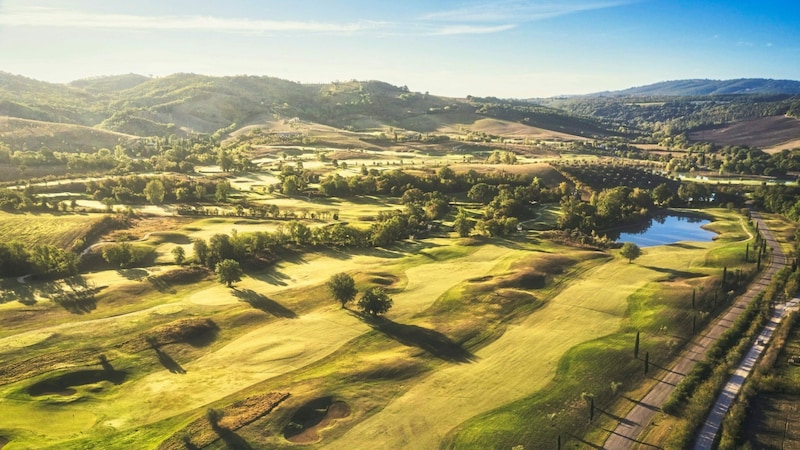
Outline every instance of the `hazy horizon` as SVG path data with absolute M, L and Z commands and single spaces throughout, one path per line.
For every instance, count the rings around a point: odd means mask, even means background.
M 75 0 L 66 5 L 56 0 L 0 0 L 0 71 L 60 84 L 85 78 L 133 73 L 161 77 L 180 72 L 216 76 L 254 75 L 280 78 L 307 84 L 352 80 L 378 80 L 408 86 L 411 90 L 452 97 L 489 96 L 508 98 L 548 97 L 620 90 L 669 80 L 763 78 L 783 80 L 800 80 L 800 29 L 795 22 L 800 6 L 795 2 L 767 1 L 752 5 L 745 1 L 721 2 L 628 1 L 624 0 L 532 1 L 505 0 L 477 2 L 458 1 L 382 3 L 354 0 L 335 5 L 299 0 L 290 4 L 268 1 L 251 4 L 245 1 L 143 1 L 130 4 Z

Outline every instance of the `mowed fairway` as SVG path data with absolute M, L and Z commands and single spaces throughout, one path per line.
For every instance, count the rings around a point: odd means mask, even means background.
M 651 248 L 633 265 L 620 258 L 582 271 L 570 279 L 570 284 L 540 309 L 519 324 L 513 325 L 499 339 L 476 352 L 477 360 L 471 363 L 451 365 L 422 380 L 379 412 L 356 426 L 339 439 L 329 443 L 324 448 L 366 449 L 371 448 L 437 448 L 443 437 L 452 429 L 469 418 L 539 391 L 553 379 L 559 361 L 569 349 L 581 343 L 617 332 L 625 317 L 628 296 L 647 283 L 664 277 L 664 272 L 649 267 L 676 270 L 687 270 L 694 259 L 705 251 L 698 245 L 699 251 L 670 247 Z
M 112 449 L 132 440 L 152 448 L 212 407 L 227 405 L 253 392 L 278 391 L 293 393 L 285 406 L 264 420 L 276 419 L 260 435 L 273 447 L 293 446 L 279 432 L 296 404 L 333 394 L 348 404 L 354 413 L 311 444 L 321 448 L 436 448 L 453 442 L 456 448 L 485 448 L 485 439 L 496 437 L 492 414 L 546 391 L 561 389 L 559 379 L 565 356 L 577 348 L 624 331 L 630 324 L 631 296 L 654 282 L 715 273 L 708 259 L 718 260 L 738 236 L 710 242 L 648 248 L 632 263 L 616 255 L 617 251 L 588 251 L 525 238 L 459 240 L 445 236 L 401 242 L 392 247 L 346 251 L 329 249 L 303 253 L 288 251 L 277 263 L 251 272 L 233 290 L 211 280 L 136 295 L 150 284 L 145 276 L 167 272 L 177 266 L 95 272 L 83 276 L 88 284 L 104 288 L 94 309 L 78 316 L 70 315 L 45 296 L 38 302 L 42 312 L 3 333 L 1 355 L 13 362 L 53 357 L 53 364 L 30 372 L 0 386 L 0 410 L 13 411 L 14 419 L 0 429 L 0 436 L 10 438 L 10 448 L 85 448 L 104 441 Z M 360 291 L 376 285 L 388 287 L 395 304 L 382 323 L 366 319 L 334 302 L 323 284 L 339 271 L 353 274 Z M 209 343 L 192 348 L 185 344 L 133 351 L 122 345 L 138 336 L 149 336 L 161 325 L 189 318 L 208 318 L 219 324 L 219 331 Z M 75 372 L 98 371 L 98 355 L 104 355 L 126 378 L 63 385 L 63 390 L 36 394 L 35 386 Z M 437 342 L 449 350 L 461 348 L 468 357 L 447 359 L 426 343 Z M 716 224 L 725 237 L 741 228 L 738 217 Z M 519 284 L 526 273 L 547 273 L 542 284 Z M 3 313 L 26 315 L 23 305 L 6 303 Z M 359 371 L 390 374 L 378 384 Z M 65 348 L 72 351 L 76 362 L 56 357 Z M 44 415 L 53 418 L 51 432 L 41 428 Z M 392 379 L 393 367 L 409 369 Z M 506 311 L 505 302 L 520 302 Z
M 0 409 L 14 412 L 14 421 L 3 425 L 15 429 L 15 445 L 38 447 L 102 430 L 132 431 L 136 427 L 157 422 L 208 405 L 262 381 L 305 367 L 327 356 L 352 339 L 371 330 L 368 324 L 326 299 L 321 306 L 300 314 L 277 318 L 238 336 L 235 329 L 221 330 L 225 334 L 235 334 L 228 341 L 193 360 L 176 361 L 185 372 L 177 374 L 162 369 L 127 381 L 106 394 L 111 401 L 63 402 L 45 407 L 52 399 L 23 401 L 10 398 L 8 394 L 30 383 L 26 381 L 4 386 Z M 442 244 L 448 241 L 433 239 L 426 242 L 427 248 L 413 253 L 398 253 L 388 260 L 386 251 L 345 257 L 320 254 L 307 255 L 293 262 L 281 262 L 267 277 L 246 278 L 236 287 L 242 291 L 252 290 L 266 297 L 324 283 L 332 274 L 343 271 L 358 273 L 387 272 L 404 274 L 408 281 L 405 289 L 394 296 L 396 306 L 389 316 L 394 320 L 402 320 L 428 307 L 447 290 L 467 279 L 484 275 L 505 260 L 519 255 L 521 250 L 499 245 L 485 245 L 451 250 Z M 242 303 L 231 290 L 215 284 L 169 300 L 168 304 L 148 308 L 118 316 L 94 320 L 86 315 L 80 323 L 42 327 L 37 333 L 57 333 L 64 341 L 73 336 L 90 343 L 93 337 L 89 330 L 124 330 L 147 321 L 149 316 L 164 308 L 176 316 L 182 313 L 203 314 L 204 307 L 211 316 L 221 308 L 240 308 Z M 21 331 L 18 339 L 11 335 L 5 340 L 34 345 L 47 338 L 35 339 Z M 52 433 L 42 432 L 41 423 L 43 413 L 53 418 L 58 425 Z M 92 280 L 111 283 L 119 281 L 117 272 L 93 275 Z M 109 311 L 97 311 L 105 316 Z

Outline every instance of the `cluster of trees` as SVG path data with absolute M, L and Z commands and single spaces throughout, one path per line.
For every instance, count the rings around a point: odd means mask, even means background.
M 393 300 L 382 287 L 373 287 L 366 290 L 358 302 L 357 305 L 361 311 L 374 317 L 389 311 L 393 304 Z M 355 298 L 358 292 L 356 288 L 354 279 L 348 273 L 339 273 L 332 276 L 326 284 L 334 299 L 341 304 L 341 308 L 345 308 L 347 304 Z
M 206 200 L 209 194 L 213 192 L 215 200 L 222 202 L 226 201 L 232 190 L 229 182 L 225 180 L 194 179 L 174 176 L 147 177 L 143 176 L 122 176 L 105 178 L 101 180 L 92 180 L 85 183 L 85 191 L 96 200 L 112 203 L 146 203 L 159 204 L 163 202 L 193 202 Z
M 559 227 L 563 229 L 577 229 L 587 234 L 643 219 L 654 206 L 654 197 L 658 198 L 658 192 L 671 195 L 668 188 L 659 187 L 653 190 L 656 194 L 643 189 L 620 186 L 614 188 L 604 189 L 592 196 L 589 202 L 585 202 L 576 196 L 564 196 L 561 201 L 561 215 L 558 220 Z
M 10 242 L 0 242 L 0 278 L 21 276 L 26 275 L 49 276 L 58 277 L 72 275 L 77 273 L 78 255 L 51 245 L 38 245 L 30 246 L 17 241 Z
M 796 221 L 800 221 L 800 187 L 782 185 L 770 186 L 764 185 L 757 187 L 753 194 L 753 199 L 757 206 L 767 211 L 784 215 L 789 218 Z
M 734 174 L 761 175 L 777 177 L 783 177 L 789 172 L 800 171 L 800 149 L 786 150 L 770 155 L 759 149 L 746 146 L 725 146 L 721 147 L 713 144 L 696 144 L 688 148 L 688 152 L 679 156 L 674 156 L 669 159 L 666 170 L 670 172 L 687 172 L 701 170 L 713 171 L 722 174 Z
M 122 241 L 117 243 L 104 245 L 102 249 L 102 256 L 105 261 L 114 266 L 125 268 L 138 265 L 152 254 L 152 248 L 144 246 L 137 246 L 128 241 Z
M 651 189 L 661 184 L 666 184 L 668 188 L 674 192 L 678 189 L 680 182 L 663 176 L 657 167 L 648 168 L 635 165 L 612 163 L 576 163 L 572 164 L 562 164 L 557 167 L 560 172 L 577 186 L 586 186 L 598 191 L 611 185 L 624 185 L 632 188 Z

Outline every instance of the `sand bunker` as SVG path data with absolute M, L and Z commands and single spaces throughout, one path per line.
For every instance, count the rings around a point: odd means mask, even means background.
M 324 397 L 310 401 L 304 405 L 295 413 L 290 422 L 284 429 L 284 437 L 291 442 L 299 444 L 307 444 L 318 442 L 321 438 L 320 431 L 334 424 L 336 420 L 350 416 L 350 408 L 345 402 L 339 401 L 334 401 L 332 397 Z

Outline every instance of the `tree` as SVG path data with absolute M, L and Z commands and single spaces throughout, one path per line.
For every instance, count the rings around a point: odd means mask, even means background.
M 177 246 L 171 250 L 171 254 L 173 255 L 175 264 L 180 265 L 182 265 L 185 260 L 185 251 L 183 247 Z
M 222 202 L 226 201 L 232 189 L 230 184 L 228 181 L 225 181 L 217 183 L 215 193 L 215 198 L 218 202 Z
M 156 179 L 147 183 L 145 187 L 143 192 L 147 200 L 152 204 L 158 204 L 162 203 L 165 196 L 165 188 L 163 184 L 160 180 Z
M 194 240 L 193 246 L 195 262 L 199 264 L 206 265 L 208 258 L 208 251 L 209 253 L 208 245 L 205 240 L 201 239 Z
M 453 225 L 455 230 L 460 237 L 465 237 L 469 236 L 473 226 L 472 222 L 469 218 L 469 216 L 465 209 L 459 208 L 458 214 L 457 214 Z
M 354 299 L 357 293 L 354 280 L 351 276 L 345 273 L 339 273 L 332 276 L 326 284 L 326 285 L 335 299 L 341 303 L 342 308 L 345 308 L 346 303 Z
M 620 251 L 621 256 L 628 259 L 631 264 L 632 260 L 638 258 L 642 253 L 641 249 L 635 243 L 629 242 L 625 242 Z
M 230 259 L 226 259 L 219 262 L 216 267 L 216 272 L 218 277 L 218 281 L 225 284 L 229 287 L 232 287 L 233 283 L 240 281 L 243 274 L 243 272 L 238 261 Z
M 358 306 L 362 311 L 375 317 L 380 314 L 386 313 L 393 306 L 393 300 L 388 295 L 382 287 L 373 287 L 366 291 L 358 302 Z

